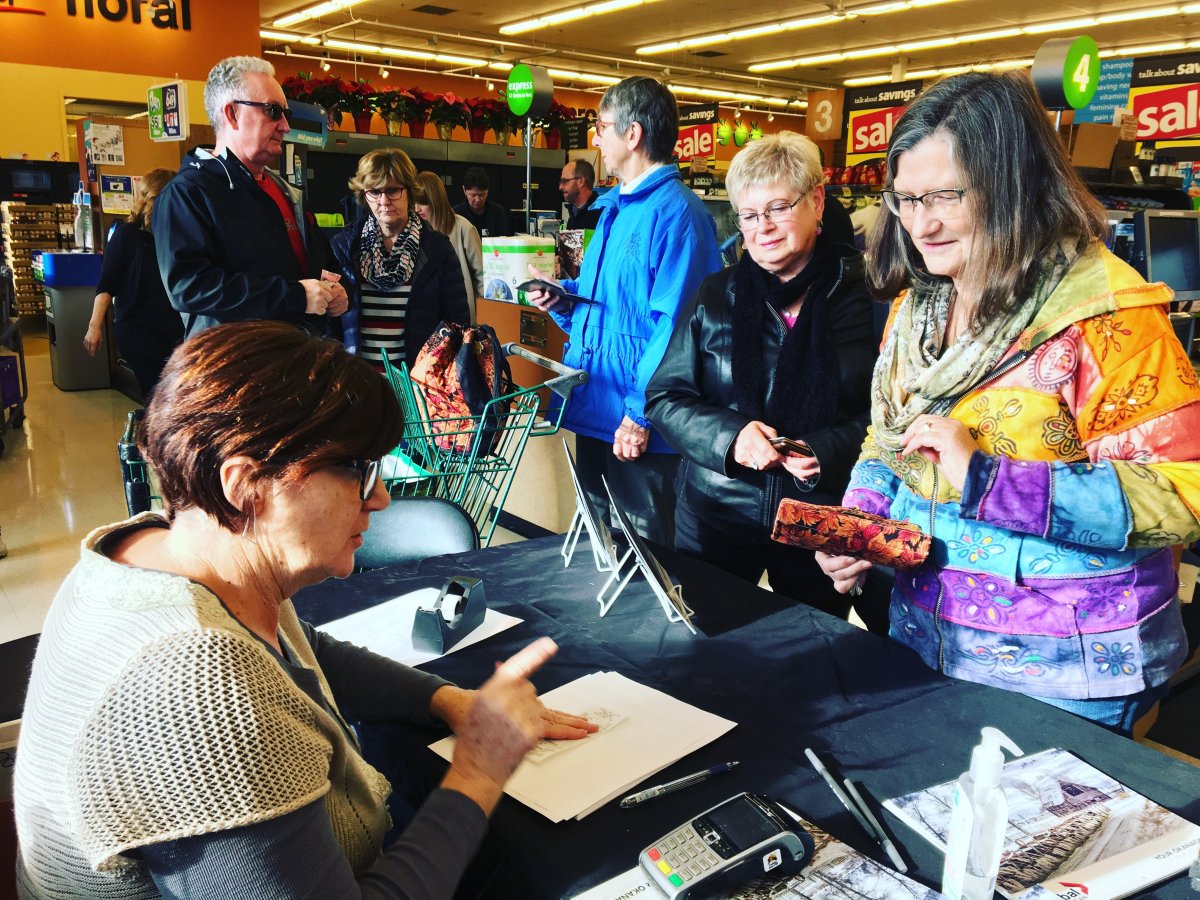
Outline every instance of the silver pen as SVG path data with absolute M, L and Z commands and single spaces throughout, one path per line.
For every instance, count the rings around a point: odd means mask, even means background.
M 706 781 L 716 776 L 727 773 L 739 764 L 736 760 L 717 764 L 707 769 L 630 795 L 621 800 L 619 804 L 621 808 L 629 808 L 656 797 Z
M 869 821 L 880 845 L 899 872 L 903 874 L 907 873 L 908 869 L 894 844 L 888 836 L 879 820 L 873 813 L 853 783 L 848 779 L 844 779 L 843 784 L 864 815 Z

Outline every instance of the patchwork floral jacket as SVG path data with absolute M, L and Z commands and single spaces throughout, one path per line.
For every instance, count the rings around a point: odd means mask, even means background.
M 1174 546 L 1200 539 L 1200 385 L 1165 313 L 1173 292 L 1162 284 L 1151 284 L 1097 243 L 1077 260 L 1008 355 L 1027 354 L 1021 361 L 960 399 L 949 414 L 966 424 L 982 450 L 973 455 L 962 495 L 940 478 L 936 466 L 916 454 L 902 460 L 877 446 L 869 431 L 843 502 L 867 511 L 920 524 L 934 538 L 931 556 L 921 568 L 896 575 L 890 606 L 891 635 L 921 655 L 926 664 L 953 677 L 1045 697 L 1082 699 L 1124 696 L 1164 682 L 1183 660 L 1187 648 L 1178 607 Z

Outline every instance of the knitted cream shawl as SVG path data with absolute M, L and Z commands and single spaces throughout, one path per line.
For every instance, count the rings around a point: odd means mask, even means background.
M 131 522 L 96 530 L 84 540 L 82 559 L 68 577 L 50 609 L 32 673 L 14 785 L 21 852 L 29 878 L 50 888 L 60 861 L 83 860 L 97 873 L 110 872 L 135 882 L 146 877 L 123 853 L 138 846 L 227 829 L 279 817 L 324 796 L 333 829 L 355 872 L 362 872 L 377 859 L 388 820 L 384 802 L 391 786 L 364 761 L 338 722 L 300 690 L 261 641 L 239 624 L 209 590 L 187 578 L 115 564 L 95 549 L 105 537 Z M 331 709 L 338 709 L 289 602 L 282 609 L 280 633 L 295 658 L 316 672 Z

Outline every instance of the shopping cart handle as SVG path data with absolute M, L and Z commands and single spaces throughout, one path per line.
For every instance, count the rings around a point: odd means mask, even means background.
M 558 377 L 547 380 L 544 386 L 550 389 L 560 397 L 567 398 L 574 388 L 588 381 L 588 374 L 583 370 L 573 368 L 533 352 L 514 342 L 503 344 L 502 348 L 506 356 L 517 356 L 557 373 Z

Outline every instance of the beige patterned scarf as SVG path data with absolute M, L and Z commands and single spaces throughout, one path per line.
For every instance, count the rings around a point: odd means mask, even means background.
M 954 344 L 942 350 L 954 294 L 952 282 L 941 279 L 913 286 L 908 292 L 896 314 L 872 378 L 872 424 L 874 439 L 883 450 L 899 451 L 903 433 L 921 413 L 947 414 L 955 401 L 988 378 L 1039 310 L 1080 253 L 1074 240 L 1061 241 L 1057 253 L 1050 256 L 1028 300 L 999 320 L 988 322 L 980 333 L 964 332 Z

